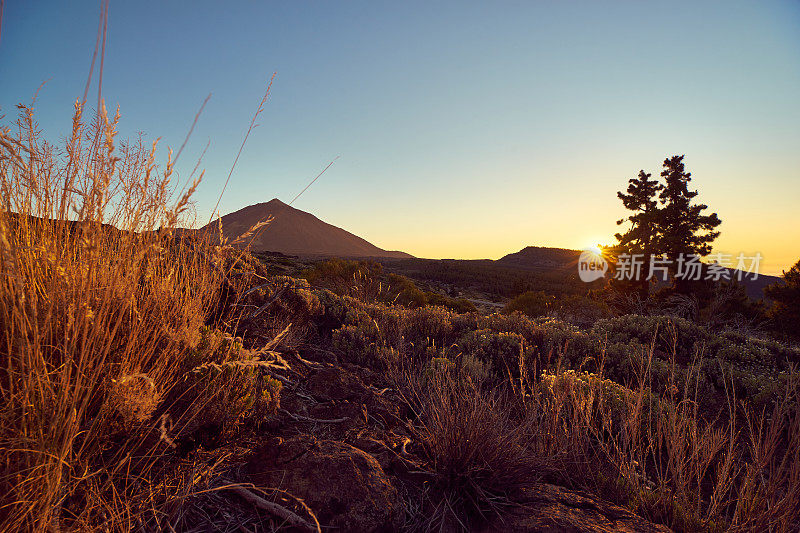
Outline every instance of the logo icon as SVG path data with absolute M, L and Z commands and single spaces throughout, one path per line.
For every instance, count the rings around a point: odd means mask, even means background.
M 607 261 L 603 258 L 599 249 L 587 249 L 582 252 L 579 258 L 578 265 L 578 272 L 581 280 L 588 283 L 604 277 L 609 268 Z

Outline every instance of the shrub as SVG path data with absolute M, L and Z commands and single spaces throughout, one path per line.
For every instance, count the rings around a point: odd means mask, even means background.
M 597 375 L 570 371 L 543 374 L 539 381 L 520 391 L 519 398 L 527 416 L 520 424 L 528 433 L 529 446 L 550 465 L 548 477 L 602 494 L 606 498 L 633 509 L 652 521 L 667 524 L 676 531 L 763 530 L 789 531 L 795 528 L 800 501 L 800 431 L 799 375 L 788 375 L 769 417 L 746 409 L 744 434 L 739 428 L 733 396 L 727 405 L 728 417 L 704 419 L 697 407 L 695 381 L 699 367 L 688 368 L 686 379 L 680 379 L 672 372 L 663 377 L 648 373 L 631 390 Z M 684 383 L 660 397 L 651 393 L 653 381 L 664 378 L 670 384 Z
M 425 293 L 426 299 L 426 304 L 432 306 L 438 306 L 447 309 L 456 313 L 472 313 L 477 312 L 477 309 L 473 303 L 463 298 L 452 298 L 448 296 L 428 291 L 430 292 Z
M 410 278 L 392 273 L 385 273 L 381 264 L 372 262 L 345 260 L 335 258 L 318 262 L 301 274 L 314 286 L 329 289 L 339 294 L 354 297 L 364 302 L 402 305 L 409 308 L 419 308 L 429 306 L 437 306 L 461 313 L 476 312 L 475 306 L 466 299 L 455 299 L 435 292 L 421 290 Z
M 356 297 L 364 301 L 372 302 L 378 300 L 384 290 L 380 278 L 383 271 L 382 265 L 376 263 L 334 258 L 318 262 L 301 274 L 312 286 L 330 289 L 339 294 Z
M 545 316 L 555 309 L 556 301 L 554 297 L 541 291 L 530 291 L 517 296 L 508 303 L 502 311 L 506 313 L 520 312 L 528 316 L 533 317 Z
M 500 515 L 502 510 L 521 489 L 535 483 L 543 462 L 528 450 L 524 430 L 514 422 L 499 400 L 488 393 L 482 392 L 472 381 L 456 379 L 450 372 L 431 372 L 416 385 L 415 392 L 410 401 L 419 412 L 419 424 L 416 429 L 424 454 L 436 476 L 434 481 L 435 491 L 432 497 L 432 509 L 428 509 L 425 528 L 429 530 L 459 527 L 468 531 L 492 515 Z
M 480 385 L 489 379 L 491 375 L 491 367 L 480 359 L 471 354 L 464 354 L 460 361 L 460 370 L 461 374 L 469 379 L 474 383 Z
M 458 347 L 464 354 L 484 363 L 499 377 L 505 377 L 509 371 L 519 370 L 520 364 L 526 357 L 525 341 L 520 335 L 513 333 L 496 333 L 490 330 L 477 330 L 466 335 L 458 342 Z M 526 355 L 530 356 L 529 350 Z
M 596 322 L 601 319 L 610 317 L 612 313 L 608 305 L 601 300 L 580 295 L 567 295 L 557 300 L 554 315 L 566 322 L 583 327 L 590 327 Z
M 377 332 L 374 328 L 360 328 L 355 325 L 344 325 L 333 332 L 332 337 L 332 345 L 335 351 L 340 354 L 348 361 L 363 365 L 367 365 L 371 363 L 374 365 L 379 362 L 379 354 L 381 353 L 382 343 L 379 338 Z
M 179 439 L 185 435 L 192 435 L 201 428 L 211 431 L 212 437 L 217 441 L 226 434 L 231 432 L 238 423 L 245 419 L 252 419 L 257 425 L 265 416 L 275 414 L 280 405 L 281 382 L 262 371 L 263 363 L 255 358 L 249 359 L 233 359 L 220 364 L 209 362 L 195 368 L 183 376 L 172 390 L 170 400 L 165 404 L 173 426 L 173 437 Z
M 707 346 L 712 337 L 698 325 L 686 319 L 670 316 L 656 316 L 626 315 L 621 317 L 597 321 L 592 328 L 591 333 L 609 343 L 628 343 L 634 341 L 647 346 L 654 342 L 656 350 L 665 354 L 673 354 L 682 362 L 690 362 L 696 350 Z

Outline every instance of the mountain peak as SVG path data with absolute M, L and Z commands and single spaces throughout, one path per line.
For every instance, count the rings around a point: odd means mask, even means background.
M 268 251 L 301 256 L 328 256 L 358 258 L 402 258 L 411 256 L 402 252 L 384 250 L 355 235 L 321 220 L 312 214 L 287 205 L 276 197 L 269 201 L 248 206 L 222 217 L 221 222 L 224 236 L 232 241 L 243 235 L 260 222 L 272 216 L 272 221 L 256 233 L 249 245 L 251 250 L 257 252 Z

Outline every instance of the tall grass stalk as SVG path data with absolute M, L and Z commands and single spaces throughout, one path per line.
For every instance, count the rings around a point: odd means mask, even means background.
M 169 156 L 162 168 L 155 164 L 157 143 L 147 146 L 141 141 L 117 144 L 118 113 L 111 118 L 102 105 L 94 121 L 88 122 L 80 100 L 75 103 L 71 131 L 62 147 L 49 144 L 39 131 L 32 107 L 19 105 L 19 119 L 0 130 L 0 396 L 0 528 L 4 530 L 43 530 L 62 526 L 95 527 L 100 519 L 108 529 L 134 528 L 149 497 L 146 480 L 151 466 L 170 445 L 162 420 L 160 428 L 151 418 L 156 405 L 186 368 L 186 359 L 213 304 L 225 272 L 214 267 L 215 249 L 198 240 L 182 237 L 174 230 L 186 213 L 199 178 L 178 198 L 172 197 L 173 162 Z M 125 433 L 119 429 L 133 424 L 140 430 Z

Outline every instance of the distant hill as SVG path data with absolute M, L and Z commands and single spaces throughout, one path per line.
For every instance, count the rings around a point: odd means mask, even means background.
M 760 274 L 754 280 L 752 274 L 747 272 L 743 272 L 741 283 L 744 285 L 747 295 L 752 299 L 758 300 L 764 298 L 763 288 L 778 282 L 782 282 L 782 277 Z M 738 270 L 734 269 L 727 269 L 730 273 L 732 279 L 737 277 Z
M 384 250 L 355 235 L 321 220 L 311 214 L 292 207 L 277 199 L 268 202 L 252 205 L 221 217 L 224 236 L 232 241 L 245 233 L 256 224 L 272 216 L 273 220 L 269 225 L 260 229 L 252 241 L 248 239 L 251 251 L 258 252 L 271 251 L 300 256 L 332 256 L 346 258 L 411 258 L 412 256 L 403 252 Z M 212 222 L 203 229 L 217 232 L 217 222 Z
M 547 270 L 572 267 L 577 268 L 577 264 L 581 251 L 566 249 L 529 246 L 517 252 L 509 254 L 496 261 L 498 264 L 510 267 L 528 270 Z
M 577 264 L 581 251 L 575 250 L 529 246 L 517 252 L 509 254 L 499 259 L 496 263 L 507 267 L 525 270 L 540 271 L 554 270 L 577 268 Z M 765 275 L 759 275 L 754 279 L 751 273 L 743 272 L 741 282 L 744 286 L 749 297 L 757 300 L 763 298 L 763 290 L 766 286 L 780 281 L 780 277 Z M 737 278 L 738 271 L 734 269 L 727 269 L 732 279 Z

